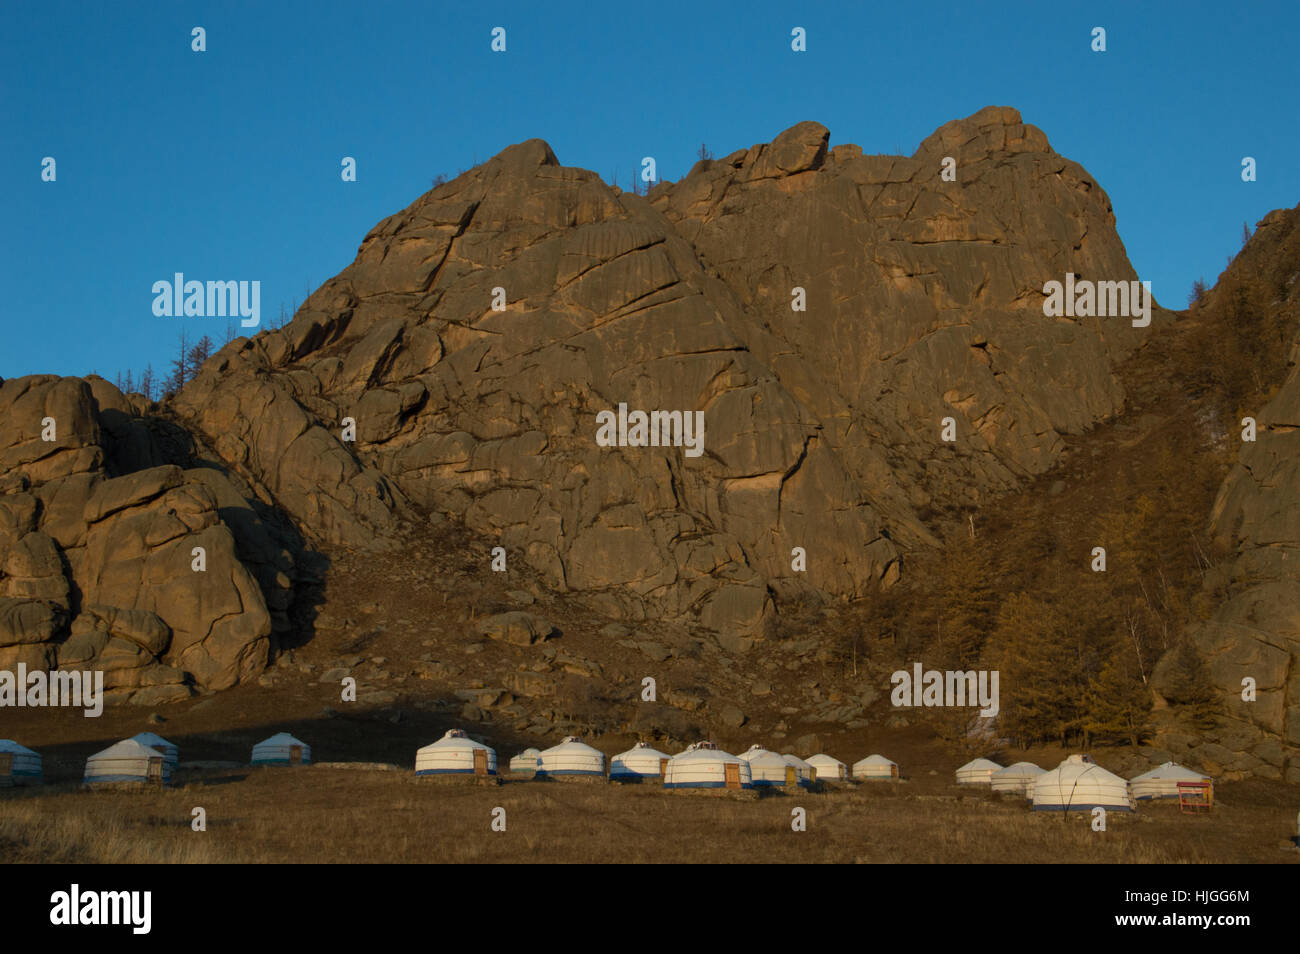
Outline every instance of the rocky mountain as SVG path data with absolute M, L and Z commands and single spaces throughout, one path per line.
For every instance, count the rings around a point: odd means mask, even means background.
M 1061 464 L 1069 441 L 1124 413 L 1120 368 L 1173 318 L 1158 307 L 1148 328 L 1121 317 L 1045 317 L 1043 287 L 1048 280 L 1135 281 L 1106 194 L 1081 166 L 1053 152 L 1044 134 L 1009 108 L 991 107 L 937 129 L 910 157 L 865 155 L 810 121 L 635 196 L 560 162 L 540 139 L 513 146 L 381 222 L 364 238 L 354 262 L 310 296 L 287 326 L 230 342 L 175 396 L 156 406 L 94 378 L 26 377 L 0 387 L 0 663 L 106 668 L 114 697 L 147 705 L 245 681 L 263 671 L 274 648 L 311 639 L 312 608 L 331 553 L 398 552 L 412 524 L 447 515 L 607 619 L 668 621 L 711 633 L 728 653 L 743 653 L 800 600 L 846 602 L 892 587 L 907 571 L 908 554 L 938 546 L 937 524 L 1028 485 Z M 1287 570 L 1297 394 L 1293 361 L 1287 383 L 1260 414 L 1260 435 L 1223 487 L 1213 526 L 1235 554 L 1232 594 L 1199 636 L 1220 686 L 1256 674 L 1262 701 L 1237 714 L 1238 734 L 1218 743 L 1235 749 L 1297 744 L 1295 573 Z M 597 440 L 604 413 L 703 421 L 698 448 L 669 426 L 656 447 Z M 1272 243 L 1269 261 L 1286 262 L 1291 218 L 1274 214 L 1251 245 Z
M 408 504 L 461 515 L 472 529 L 497 538 L 560 588 L 596 593 L 611 616 L 696 618 L 736 645 L 754 636 L 782 598 L 807 587 L 849 599 L 898 578 L 902 548 L 931 542 L 924 518 L 937 509 L 969 505 L 1053 466 L 1064 433 L 1079 432 L 1123 406 L 1112 366 L 1142 338 L 1127 320 L 1043 318 L 1043 282 L 1065 274 L 1133 279 L 1105 194 L 1079 166 L 1052 153 L 1045 136 L 1009 109 L 991 108 L 935 132 L 911 158 L 864 156 L 852 146 L 829 148 L 826 128 L 803 122 L 771 142 L 698 164 L 685 179 L 638 197 L 613 190 L 591 172 L 561 166 L 545 142 L 526 141 L 417 200 L 366 235 L 354 263 L 312 295 L 287 327 L 227 346 L 178 397 L 174 408 L 217 458 L 324 544 L 370 545 Z M 703 413 L 705 440 L 701 457 L 676 447 L 610 448 L 597 445 L 597 414 L 620 407 Z M 957 160 L 957 182 L 944 182 L 940 162 L 949 154 Z M 791 571 L 795 546 L 807 550 L 807 573 Z M 945 416 L 958 422 L 955 443 L 939 439 Z M 346 418 L 355 420 L 356 444 L 340 442 Z M 802 288 L 807 310 L 791 307 Z

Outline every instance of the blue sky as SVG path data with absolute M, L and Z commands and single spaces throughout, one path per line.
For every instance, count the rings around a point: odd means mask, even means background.
M 264 322 L 345 267 L 368 229 L 427 190 L 437 173 L 452 175 L 527 137 L 546 138 L 562 162 L 619 177 L 624 188 L 641 156 L 655 155 L 662 179 L 681 178 L 702 141 L 718 156 L 769 139 L 801 119 L 829 126 L 832 143 L 856 142 L 867 152 L 910 152 L 937 126 L 991 104 L 1014 106 L 1046 133 L 1056 151 L 1083 164 L 1110 194 L 1130 259 L 1164 305 L 1182 307 L 1195 277 L 1213 281 L 1240 244 L 1242 224 L 1300 201 L 1300 127 L 1293 121 L 1300 77 L 1294 54 L 1300 3 L 1013 3 L 839 4 L 706 2 L 649 4 L 312 2 L 276 3 L 73 3 L 0 0 L 0 324 L 0 375 L 114 373 L 168 362 L 178 333 L 224 335 L 224 319 L 154 317 L 152 283 L 181 270 L 190 278 L 260 280 Z M 340 181 L 343 156 L 358 159 L 358 182 Z M 1106 27 L 1108 52 L 1089 50 L 1092 27 Z M 807 29 L 808 52 L 790 51 L 790 30 Z M 1241 182 L 1241 158 L 1258 161 L 1258 182 Z M 207 52 L 189 49 L 193 26 L 207 29 Z M 489 50 L 494 26 L 507 29 L 505 54 Z M 57 182 L 39 178 L 44 156 L 57 160 Z

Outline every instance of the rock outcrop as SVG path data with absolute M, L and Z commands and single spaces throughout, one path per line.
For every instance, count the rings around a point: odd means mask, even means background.
M 30 668 L 103 670 L 109 700 L 153 704 L 190 696 L 193 687 L 225 689 L 265 668 L 272 630 L 271 617 L 258 582 L 237 554 L 236 540 L 224 518 L 221 499 L 240 495 L 219 472 L 186 470 L 170 463 L 136 407 L 104 380 L 31 376 L 0 383 L 0 658 L 0 668 L 12 670 L 20 661 Z M 202 547 L 207 570 L 194 570 L 195 548 Z
M 1134 280 L 1104 191 L 1013 110 L 992 107 L 938 129 L 911 157 L 865 155 L 809 121 L 637 196 L 620 192 L 587 170 L 563 167 L 542 140 L 519 143 L 380 223 L 364 238 L 354 262 L 310 296 L 287 326 L 230 342 L 160 409 L 99 380 L 37 376 L 3 382 L 0 396 L 0 663 L 106 669 L 114 697 L 147 703 L 233 685 L 261 672 L 276 637 L 289 633 L 303 547 L 387 548 L 422 510 L 449 512 L 537 569 L 555 589 L 581 592 L 609 616 L 685 620 L 712 629 L 729 649 L 745 650 L 783 603 L 809 591 L 849 599 L 895 583 L 907 549 L 931 544 L 934 515 L 974 506 L 1054 466 L 1067 437 L 1119 413 L 1125 398 L 1113 368 L 1143 339 L 1127 318 L 1045 318 L 1043 283 L 1064 278 Z M 547 639 L 551 624 L 517 611 L 484 622 L 485 636 L 525 644 Z M 649 431 L 636 432 L 637 412 L 656 413 Z M 597 439 L 607 412 L 620 426 Z
M 1228 597 L 1196 632 L 1196 641 L 1207 657 L 1212 678 L 1228 701 L 1226 726 L 1206 735 L 1206 742 L 1195 749 L 1201 758 L 1221 770 L 1283 776 L 1289 781 L 1300 782 L 1300 346 L 1300 308 L 1295 293 L 1300 264 L 1300 207 L 1272 212 L 1258 223 L 1256 232 L 1224 277 L 1242 273 L 1251 285 L 1263 289 L 1262 307 L 1277 312 L 1277 325 L 1290 330 L 1290 354 L 1285 380 L 1270 401 L 1256 412 L 1257 436 L 1255 442 L 1241 442 L 1237 462 L 1220 490 L 1214 509 L 1212 529 L 1219 545 L 1230 553 L 1230 559 L 1215 569 L 1207 585 L 1226 588 Z M 1243 679 L 1253 679 L 1258 694 L 1252 702 L 1242 698 Z
M 1009 108 L 991 108 L 937 130 L 911 157 L 865 156 L 853 146 L 830 147 L 825 127 L 803 122 L 768 143 L 699 164 L 681 182 L 660 184 L 645 197 L 621 193 L 589 171 L 561 166 L 544 141 L 526 141 L 429 193 L 372 229 L 351 265 L 312 294 L 287 326 L 233 342 L 211 359 L 173 403 L 218 466 L 323 543 L 378 546 L 411 503 L 454 514 L 522 556 L 557 588 L 585 591 L 614 616 L 692 618 L 742 649 L 782 599 L 806 589 L 852 598 L 898 579 L 903 549 L 932 541 L 926 520 L 935 512 L 972 505 L 1054 465 L 1069 435 L 1117 413 L 1124 397 L 1112 369 L 1142 336 L 1124 318 L 1045 318 L 1042 286 L 1068 272 L 1098 280 L 1134 280 L 1106 195 L 1081 167 L 1053 153 L 1044 135 Z M 610 447 L 597 444 L 597 414 L 619 409 L 703 414 L 705 439 L 699 457 L 680 446 Z M 795 547 L 806 550 L 806 573 L 791 569 Z M 954 418 L 956 441 L 941 441 L 942 421 Z M 942 178 L 945 156 L 955 160 L 956 181 Z

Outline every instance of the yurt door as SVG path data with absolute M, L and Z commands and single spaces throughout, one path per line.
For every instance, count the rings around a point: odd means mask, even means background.
M 786 766 L 785 775 L 785 785 L 792 788 L 797 785 L 797 769 L 793 766 Z
M 0 785 L 8 781 L 12 773 L 13 753 L 0 753 L 0 780 L 4 780 Z
M 724 765 L 725 771 L 725 787 L 729 789 L 739 789 L 741 785 L 740 779 L 739 764 L 729 762 Z
M 661 778 L 666 777 L 666 771 L 669 759 L 667 758 L 660 758 L 659 763 L 659 774 Z
M 302 762 L 302 745 L 290 745 L 290 765 L 300 765 Z
M 474 751 L 474 775 L 487 776 L 487 753 L 485 749 L 477 748 Z
M 161 783 L 162 779 L 162 758 L 150 758 L 148 761 L 147 774 L 147 778 L 149 782 Z

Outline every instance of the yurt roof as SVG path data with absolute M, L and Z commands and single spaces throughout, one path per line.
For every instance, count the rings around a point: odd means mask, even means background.
M 809 762 L 794 755 L 789 753 L 786 753 L 781 756 L 786 762 L 799 768 L 803 768 L 807 769 L 812 767 Z
M 819 753 L 809 757 L 805 761 L 812 766 L 827 765 L 843 766 L 846 764 L 827 754 Z
M 534 747 L 530 747 L 519 752 L 516 758 L 523 757 L 535 757 L 540 754 L 540 750 Z
M 1055 769 L 1046 773 L 1037 780 L 1041 783 L 1045 778 L 1055 775 L 1061 778 L 1085 778 L 1101 782 L 1109 780 L 1124 785 L 1128 781 L 1093 762 L 1089 757 L 1070 756 Z
M 4 739 L 0 739 L 0 752 L 4 752 L 22 755 L 37 755 L 38 753 L 21 745 L 11 740 Z
M 871 767 L 878 766 L 892 766 L 897 764 L 882 755 L 877 754 L 873 754 L 866 757 L 854 764 L 854 768 L 861 766 Z
M 579 737 L 575 736 L 565 737 L 562 742 L 543 751 L 538 755 L 544 755 L 548 753 L 556 753 L 564 751 L 580 751 L 603 756 L 603 753 L 599 750 L 582 742 Z
M 993 774 L 995 778 L 1018 778 L 1034 776 L 1047 771 L 1033 763 L 1022 761 L 1003 768 Z
M 738 757 L 722 750 L 712 743 L 696 743 L 678 755 L 673 757 L 676 760 L 701 760 L 708 759 L 739 762 L 745 761 Z
M 743 752 L 738 754 L 737 757 L 744 761 L 749 761 L 760 756 L 771 754 L 775 754 L 760 744 L 756 743 Z
M 785 757 L 777 753 L 768 751 L 764 751 L 760 753 L 752 754 L 747 760 L 752 766 L 767 765 L 777 765 L 783 767 L 790 764 Z
M 615 758 L 621 759 L 630 756 L 636 756 L 666 758 L 670 756 L 656 749 L 647 742 L 637 742 L 632 748 L 615 756 Z
M 282 745 L 298 745 L 305 746 L 306 744 L 287 732 L 280 732 L 262 741 L 255 746 Z
M 1166 762 L 1159 766 L 1133 778 L 1129 781 L 1136 782 L 1160 779 L 1195 781 L 1201 781 L 1211 777 L 1207 774 L 1196 772 L 1186 767 L 1173 762 Z
M 977 758 L 962 766 L 955 771 L 959 772 L 989 770 L 996 772 L 1004 767 L 986 758 Z
M 90 760 L 109 759 L 155 758 L 165 757 L 162 752 L 144 745 L 133 738 L 118 742 L 108 748 L 90 756 Z
M 440 739 L 421 748 L 419 752 L 435 749 L 489 749 L 488 746 L 469 737 L 463 730 L 455 729 L 449 729 Z
M 148 732 L 143 732 L 135 735 L 132 739 L 139 742 L 148 747 L 153 748 L 161 747 L 174 749 L 177 748 L 174 744 L 154 733 Z

